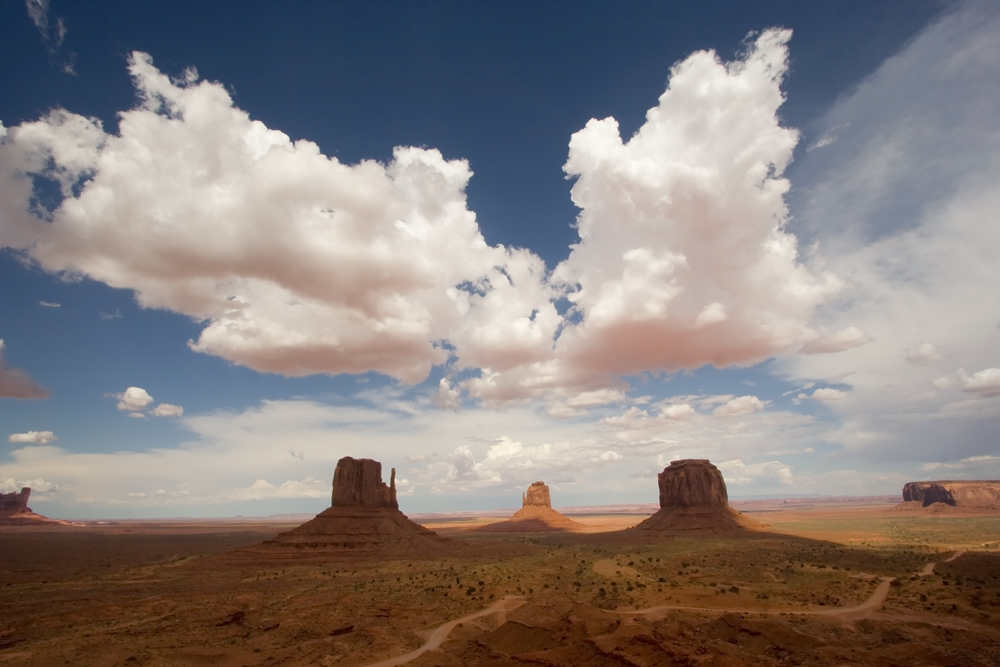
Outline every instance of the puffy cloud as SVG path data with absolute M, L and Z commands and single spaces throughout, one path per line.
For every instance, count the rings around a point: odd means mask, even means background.
M 782 230 L 788 215 L 783 197 L 790 184 L 781 175 L 799 138 L 796 131 L 781 127 L 776 112 L 784 99 L 779 86 L 787 67 L 786 45 L 791 31 L 771 30 L 762 33 L 739 62 L 723 63 L 713 51 L 695 53 L 672 69 L 668 86 L 636 135 L 623 144 L 615 119 L 592 120 L 572 138 L 565 172 L 576 179 L 571 198 L 582 210 L 576 223 L 580 236 L 568 259 L 557 267 L 552 278 L 569 286 L 569 297 L 582 317 L 580 324 L 567 326 L 558 341 L 568 360 L 583 368 L 624 375 L 650 369 L 668 370 L 753 363 L 816 335 L 807 326 L 814 307 L 838 286 L 832 275 L 819 280 L 797 261 L 796 237 Z
M 938 347 L 930 343 L 925 342 L 914 348 L 908 348 L 904 350 L 903 355 L 904 360 L 911 364 L 922 366 L 928 365 L 942 358 L 940 350 Z
M 151 412 L 152 416 L 163 417 L 180 417 L 184 415 L 184 410 L 182 406 L 175 405 L 164 403 L 160 403 Z
M 957 461 L 931 462 L 922 465 L 920 469 L 924 472 L 931 473 L 938 471 L 947 471 L 948 476 L 955 476 L 967 478 L 988 479 L 995 479 L 1000 476 L 1000 456 L 990 455 L 981 455 L 965 458 Z
M 755 396 L 747 395 L 730 400 L 723 405 L 716 408 L 713 412 L 714 416 L 726 417 L 730 417 L 746 415 L 764 408 L 767 404 Z
M 51 394 L 43 388 L 26 373 L 19 369 L 6 367 L 3 353 L 4 341 L 0 338 L 0 397 L 25 399 L 48 398 Z
M 485 363 L 480 374 L 461 385 L 488 404 L 569 392 L 588 393 L 617 386 L 612 378 L 644 371 L 690 369 L 709 364 L 720 366 L 755 363 L 779 351 L 817 338 L 807 325 L 815 307 L 840 286 L 831 274 L 818 278 L 799 263 L 795 236 L 783 230 L 787 217 L 784 197 L 789 183 L 781 175 L 799 138 L 797 132 L 780 126 L 776 111 L 783 101 L 780 84 L 787 67 L 787 31 L 769 30 L 760 35 L 741 60 L 723 64 L 714 52 L 698 52 L 672 68 L 669 85 L 634 137 L 623 143 L 615 119 L 592 120 L 572 137 L 565 172 L 576 180 L 571 197 L 581 211 L 576 222 L 580 240 L 549 280 L 573 304 L 550 350 L 534 348 L 540 355 L 506 369 Z M 578 412 L 558 399 L 550 406 L 550 414 L 573 417 Z
M 329 496 L 328 482 L 313 477 L 302 480 L 288 480 L 278 485 L 273 484 L 263 479 L 258 479 L 248 487 L 232 489 L 226 497 L 236 500 L 256 500 L 282 498 L 323 498 Z
M 660 415 L 669 420 L 683 420 L 695 414 L 695 410 L 689 405 L 685 403 L 675 404 L 662 407 L 660 411 Z
M 473 454 L 468 446 L 462 445 L 455 449 L 449 459 L 452 468 L 449 478 L 458 482 L 478 481 L 484 479 L 483 475 L 478 469 Z
M 985 397 L 992 397 L 1000 395 L 1000 369 L 996 368 L 987 368 L 977 372 L 970 376 L 963 368 L 958 371 L 958 376 L 962 383 L 962 391 L 971 393 L 975 393 Z
M 769 461 L 757 463 L 746 464 L 740 459 L 733 459 L 717 464 L 728 484 L 744 486 L 775 486 L 782 485 L 787 486 L 793 484 L 794 478 L 790 466 L 778 461 Z
M 154 399 L 145 389 L 137 387 L 129 387 L 124 392 L 110 396 L 118 399 L 117 408 L 122 411 L 128 411 L 130 417 L 139 419 L 145 418 L 148 407 L 153 403 Z M 182 406 L 165 403 L 159 403 L 147 413 L 157 417 L 183 417 L 184 411 Z
M 58 439 L 51 431 L 30 431 L 23 433 L 17 433 L 9 435 L 8 442 L 13 443 L 28 443 L 32 444 L 45 445 Z
M 461 407 L 461 391 L 457 388 L 452 387 L 452 386 L 447 378 L 442 378 L 439 382 L 438 390 L 432 397 L 433 402 L 439 407 L 443 409 L 456 410 Z
M 0 493 L 5 493 L 18 492 L 23 488 L 27 487 L 32 489 L 33 498 L 50 492 L 60 491 L 58 486 L 41 478 L 31 479 L 16 479 L 12 477 L 8 477 L 4 478 L 0 477 Z
M 487 246 L 463 193 L 472 172 L 465 160 L 445 160 L 437 150 L 399 147 L 387 165 L 370 161 L 348 166 L 247 116 L 219 83 L 199 81 L 194 69 L 173 80 L 156 69 L 148 55 L 135 52 L 128 63 L 141 103 L 120 115 L 117 135 L 105 132 L 99 121 L 61 110 L 0 132 L 1 245 L 22 249 L 46 271 L 86 277 L 132 291 L 142 307 L 168 309 L 207 323 L 192 348 L 261 371 L 291 375 L 379 372 L 411 384 L 425 379 L 434 365 L 449 365 L 437 404 L 455 409 L 463 392 L 491 407 L 544 397 L 551 414 L 568 418 L 623 399 L 623 376 L 643 371 L 749 364 L 816 337 L 807 324 L 815 306 L 839 286 L 830 274 L 819 279 L 799 263 L 795 237 L 785 231 L 787 181 L 781 176 L 799 136 L 777 120 L 790 31 L 763 32 L 740 60 L 723 64 L 714 52 L 698 52 L 673 68 L 668 88 L 635 137 L 623 144 L 614 119 L 593 120 L 572 137 L 565 171 L 573 177 L 580 241 L 550 276 L 543 260 L 526 250 Z M 31 209 L 34 176 L 49 177 L 60 186 L 64 199 L 51 213 Z M 561 315 L 555 304 L 565 297 L 573 304 Z
M 812 393 L 810 397 L 821 402 L 826 402 L 839 401 L 848 397 L 849 396 L 849 392 L 832 388 L 827 387 L 817 389 Z
M 0 243 L 29 248 L 29 255 L 48 271 L 83 275 L 115 287 L 131 289 L 142 307 L 169 309 L 209 323 L 191 348 L 259 370 L 290 375 L 378 371 L 410 383 L 425 379 L 432 365 L 444 363 L 449 355 L 439 344 L 467 321 L 477 335 L 479 304 L 509 327 L 468 345 L 471 359 L 486 353 L 496 365 L 507 355 L 520 360 L 555 330 L 551 303 L 524 303 L 530 292 L 520 279 L 537 282 L 545 267 L 530 252 L 486 246 L 463 192 L 472 174 L 465 160 L 446 161 L 437 150 L 397 148 L 389 165 L 367 160 L 352 166 L 323 155 L 311 141 L 293 141 L 237 109 L 221 84 L 198 81 L 193 71 L 177 82 L 160 73 L 145 54 L 135 53 L 128 65 L 143 103 L 120 115 L 118 136 L 105 133 L 99 122 L 58 109 L 42 120 L 12 128 L 0 151 L 0 161 L 7 165 L 4 215 L 12 220 Z M 29 174 L 44 174 L 62 184 L 64 199 L 47 223 L 28 217 Z M 512 309 L 507 296 L 522 304 Z
M 871 336 L 855 326 L 851 326 L 831 334 L 824 334 L 800 347 L 799 352 L 803 354 L 824 354 L 842 352 L 865 344 L 871 341 Z
M 139 413 L 152 403 L 154 399 L 144 389 L 137 387 L 129 387 L 123 392 L 118 394 L 114 394 L 113 397 L 119 399 L 117 406 L 117 410 Z

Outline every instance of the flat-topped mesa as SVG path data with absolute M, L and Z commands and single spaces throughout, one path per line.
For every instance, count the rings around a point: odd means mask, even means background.
M 382 481 L 381 470 L 381 463 L 370 459 L 355 459 L 351 457 L 343 457 L 337 464 L 334 475 L 331 503 L 331 507 L 353 507 L 386 508 L 398 509 L 395 484 L 395 469 L 391 469 L 390 485 L 388 486 Z
M 679 531 L 732 531 L 761 530 L 763 526 L 733 510 L 728 503 L 728 495 L 724 479 L 718 468 L 705 459 L 685 459 L 671 462 L 658 476 L 660 510 L 636 526 L 636 531 L 662 533 L 675 533 Z
M 526 492 L 522 494 L 522 507 L 534 506 L 551 508 L 551 502 L 549 488 L 543 481 L 536 481 L 529 486 Z
M 13 492 L 4 494 L 0 494 L 0 517 L 10 517 L 22 514 L 32 513 L 27 506 L 28 501 L 31 491 L 30 487 L 24 487 L 18 492 Z
M 903 504 L 899 507 L 929 507 L 938 503 L 961 509 L 1000 510 L 1000 480 L 938 480 L 906 483 L 903 488 Z
M 728 497 L 725 482 L 721 473 L 708 459 L 685 459 L 673 461 L 658 476 L 660 508 L 675 507 L 728 507 Z

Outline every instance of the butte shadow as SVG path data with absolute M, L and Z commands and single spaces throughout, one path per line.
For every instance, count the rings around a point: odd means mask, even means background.
M 552 509 L 549 488 L 543 481 L 536 481 L 530 485 L 526 492 L 522 496 L 522 508 L 508 520 L 486 525 L 476 530 L 480 532 L 514 533 L 527 532 L 576 532 L 584 529 L 583 525 Z
M 393 468 L 388 487 L 381 479 L 381 463 L 373 460 L 344 457 L 338 463 L 334 474 L 331 507 L 304 524 L 256 546 L 227 554 L 227 558 L 282 561 L 292 563 L 365 560 L 428 559 L 471 555 L 471 546 L 442 536 L 412 521 L 398 509 Z
M 706 533 L 729 533 L 758 532 L 766 530 L 764 525 L 734 510 L 729 506 L 727 489 L 722 475 L 718 468 L 705 459 L 685 459 L 674 461 L 658 475 L 660 510 L 626 532 L 631 534 L 653 536 L 662 534 L 675 535 Z

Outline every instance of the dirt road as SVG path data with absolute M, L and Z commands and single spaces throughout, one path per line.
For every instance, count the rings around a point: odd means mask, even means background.
M 407 654 L 368 665 L 367 667 L 393 667 L 404 664 L 415 659 L 427 651 L 436 649 L 443 643 L 454 628 L 459 624 L 476 618 L 498 612 L 500 624 L 506 621 L 505 614 L 524 603 L 524 598 L 513 596 L 504 596 L 492 605 L 482 610 L 466 616 L 446 622 L 434 630 L 425 644 L 419 648 Z
M 919 576 L 926 576 L 933 575 L 937 564 L 937 562 L 931 562 L 924 566 L 918 573 Z M 965 553 L 965 550 L 958 550 L 950 557 L 942 562 L 951 562 L 953 561 Z
M 769 610 L 738 608 L 699 607 L 672 605 L 661 605 L 641 610 L 625 611 L 605 610 L 609 613 L 624 616 L 643 616 L 654 620 L 665 617 L 669 611 L 730 612 L 777 615 L 782 614 L 829 616 L 841 616 L 864 615 L 879 608 L 887 597 L 893 578 L 884 577 L 868 599 L 860 604 L 852 607 L 819 609 L 803 609 L 789 608 Z M 428 650 L 436 649 L 443 643 L 454 628 L 460 623 L 493 613 L 500 613 L 500 625 L 504 622 L 506 612 L 515 609 L 524 603 L 524 598 L 513 596 L 505 596 L 489 607 L 464 617 L 446 622 L 434 630 L 426 643 L 418 649 L 404 655 L 371 664 L 365 667 L 393 667 L 404 664 L 418 657 Z M 930 563 L 917 573 L 921 575 L 933 574 L 935 563 Z M 942 562 L 952 562 L 966 552 L 960 550 Z

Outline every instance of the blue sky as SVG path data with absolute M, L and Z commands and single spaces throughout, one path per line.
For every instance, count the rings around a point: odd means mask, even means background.
M 397 469 L 404 511 L 512 507 L 524 485 L 543 478 L 558 505 L 655 501 L 655 473 L 676 457 L 709 457 L 724 471 L 732 496 L 894 493 L 909 479 L 999 476 L 1000 383 L 997 236 L 1000 12 L 988 2 L 634 3 L 625 9 L 606 3 L 311 3 L 278 8 L 270 3 L 72 3 L 10 0 L 0 5 L 5 89 L 0 99 L 0 354 L 0 484 L 5 492 L 31 484 L 35 509 L 60 517 L 222 515 L 321 510 L 339 457 L 371 457 Z

